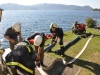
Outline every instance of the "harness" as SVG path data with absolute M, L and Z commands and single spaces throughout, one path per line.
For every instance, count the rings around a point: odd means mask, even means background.
M 10 61 L 12 62 L 6 62 L 6 65 L 9 66 L 17 66 L 23 69 L 29 73 L 34 74 L 33 70 L 32 70 L 28 68 L 22 64 L 18 62 L 14 61 Z M 26 47 L 29 53 L 32 52 L 30 48 L 30 44 L 29 46 L 26 42 L 21 42 L 17 44 L 16 44 L 14 48 L 16 49 L 19 45 L 22 45 Z
M 30 48 L 28 47 L 30 47 L 27 43 L 23 42 L 18 43 L 17 45 L 16 44 L 14 48 L 18 47 L 20 45 L 22 45 L 26 47 L 29 53 L 31 52 Z

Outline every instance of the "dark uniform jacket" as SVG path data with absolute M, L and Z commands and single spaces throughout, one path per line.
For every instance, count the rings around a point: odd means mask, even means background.
M 24 42 L 21 42 L 16 45 L 15 44 L 14 50 L 11 51 L 6 57 L 6 65 L 10 67 L 11 68 L 15 68 L 22 72 L 22 73 L 30 75 L 32 75 L 36 72 L 34 71 L 35 69 L 35 62 L 34 64 L 36 57 L 35 53 L 33 49 L 27 41 L 22 41 Z
M 56 31 L 54 33 L 51 28 L 50 31 L 50 32 L 55 34 L 57 37 L 62 38 L 63 36 L 63 32 L 62 28 L 56 28 Z

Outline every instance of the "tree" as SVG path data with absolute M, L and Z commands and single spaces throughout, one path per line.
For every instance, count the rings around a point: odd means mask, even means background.
M 95 9 L 92 10 L 94 11 L 100 11 L 100 9 L 95 8 Z
M 96 26 L 97 22 L 98 21 L 91 19 L 93 18 L 87 18 L 85 21 L 86 25 L 88 28 L 92 28 Z

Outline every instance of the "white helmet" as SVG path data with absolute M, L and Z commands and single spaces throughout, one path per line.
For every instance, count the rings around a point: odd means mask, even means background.
M 21 30 L 21 24 L 19 23 L 15 23 L 12 25 L 12 29 L 13 28 L 18 32 L 22 31 Z
M 42 41 L 42 37 L 40 35 L 36 35 L 38 36 L 35 36 L 34 40 L 34 44 L 35 46 L 39 46 L 40 45 Z
M 51 23 L 50 28 L 50 29 L 53 28 L 58 28 L 57 24 L 55 23 Z

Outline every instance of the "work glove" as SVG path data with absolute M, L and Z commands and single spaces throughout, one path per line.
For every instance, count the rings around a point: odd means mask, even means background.
M 36 60 L 36 64 L 35 65 L 39 67 L 40 67 L 40 61 L 38 60 Z
M 54 48 L 55 44 L 56 46 L 57 41 L 55 41 L 52 43 Z

